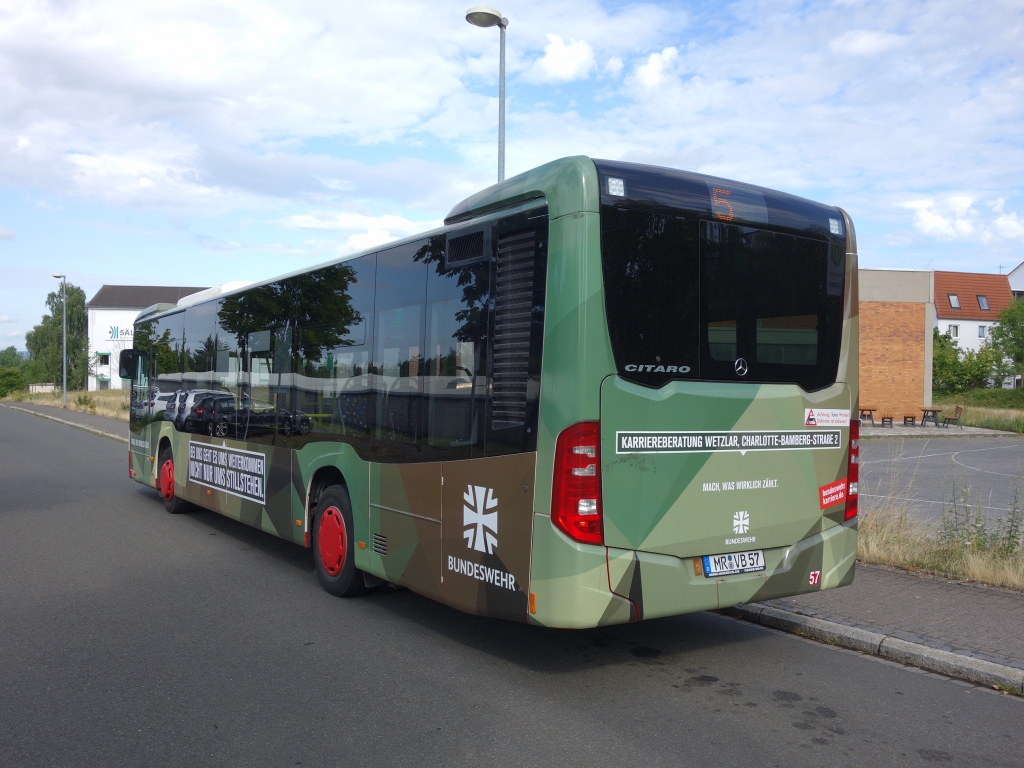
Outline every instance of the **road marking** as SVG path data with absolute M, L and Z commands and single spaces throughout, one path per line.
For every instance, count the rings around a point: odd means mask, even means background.
M 941 500 L 929 500 L 917 498 L 911 498 L 904 500 L 912 506 L 915 504 L 939 504 L 946 505 L 951 503 Z M 863 498 L 874 498 L 891 499 L 895 501 L 905 501 L 896 497 L 892 497 L 884 495 L 859 493 L 859 496 Z M 1011 508 L 993 507 L 989 506 L 968 504 L 969 507 L 1005 512 L 1009 512 Z M 868 511 L 867 514 L 872 514 Z
M 997 446 L 995 447 L 945 452 L 933 454 L 923 454 L 919 456 L 900 456 L 893 458 L 882 460 L 877 460 L 866 462 L 861 461 L 861 465 L 879 463 L 890 463 L 895 461 L 899 461 L 929 458 L 949 455 L 954 456 L 964 453 L 1019 448 L 1019 446 Z

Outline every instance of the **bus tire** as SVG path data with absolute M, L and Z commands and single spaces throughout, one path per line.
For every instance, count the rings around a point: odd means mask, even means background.
M 173 454 L 169 446 L 164 446 L 161 450 L 159 456 L 158 479 L 158 490 L 166 510 L 172 514 L 180 514 L 187 509 L 188 504 L 175 493 Z
M 324 490 L 320 495 L 313 523 L 312 549 L 317 575 L 321 585 L 330 594 L 341 597 L 355 596 L 367 592 L 362 572 L 354 566 L 355 541 L 351 505 L 347 490 L 342 485 L 333 485 Z

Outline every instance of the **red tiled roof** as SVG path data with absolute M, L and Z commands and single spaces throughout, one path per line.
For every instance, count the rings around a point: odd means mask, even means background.
M 1006 275 L 935 271 L 934 277 L 935 304 L 937 317 L 943 319 L 997 320 L 999 313 L 1013 301 L 1013 295 Z M 978 296 L 983 296 L 987 298 L 989 309 L 984 311 L 979 305 Z M 960 309 L 953 308 L 949 298 L 951 294 L 959 297 Z

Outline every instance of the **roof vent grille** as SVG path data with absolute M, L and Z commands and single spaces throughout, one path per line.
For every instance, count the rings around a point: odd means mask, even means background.
M 449 239 L 447 245 L 446 262 L 449 266 L 481 258 L 484 254 L 484 235 L 483 231 L 472 232 L 472 233 Z

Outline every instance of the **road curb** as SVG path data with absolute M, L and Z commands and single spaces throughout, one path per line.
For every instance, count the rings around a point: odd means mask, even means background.
M 750 605 L 742 603 L 724 611 L 748 621 L 795 634 L 828 644 L 838 646 L 978 684 L 1002 687 L 1013 693 L 1024 695 L 1024 670 L 1018 669 L 933 648 L 886 635 L 798 614 L 772 607 L 754 604 Z
M 120 441 L 127 444 L 129 441 L 127 437 L 122 436 L 92 427 L 28 409 L 6 404 L 0 404 L 2 407 L 39 417 L 70 426 L 85 431 L 112 439 Z

